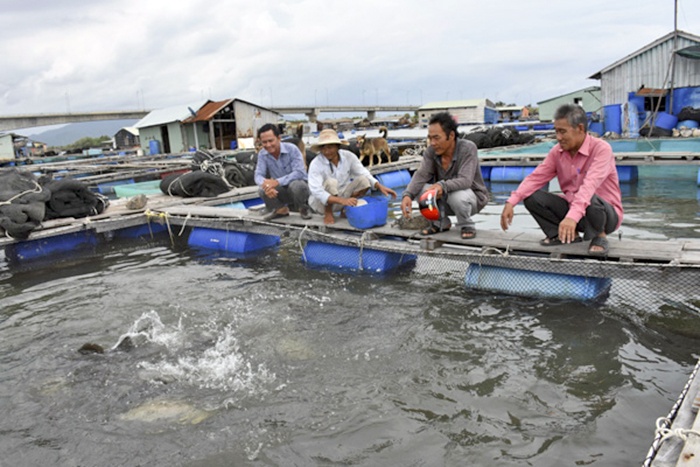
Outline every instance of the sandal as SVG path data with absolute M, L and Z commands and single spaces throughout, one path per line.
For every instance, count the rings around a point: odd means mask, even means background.
M 588 250 L 588 254 L 592 256 L 607 256 L 609 249 L 609 243 L 606 237 L 594 237 L 590 242 Z M 602 248 L 602 250 L 592 250 L 592 248 L 597 246 Z
M 461 231 L 461 239 L 468 240 L 474 239 L 478 233 L 474 230 L 469 229 L 465 228 L 462 228 Z
M 422 230 L 421 233 L 422 236 L 426 236 L 436 234 L 442 232 L 447 231 L 452 227 L 450 226 L 444 228 L 431 224 L 430 226 Z

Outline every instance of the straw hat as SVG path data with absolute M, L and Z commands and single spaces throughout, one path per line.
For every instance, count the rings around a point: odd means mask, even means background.
M 337 134 L 335 130 L 331 129 L 325 129 L 320 132 L 318 140 L 313 146 L 314 150 L 318 150 L 319 147 L 326 145 L 332 144 L 341 145 L 342 143 Z

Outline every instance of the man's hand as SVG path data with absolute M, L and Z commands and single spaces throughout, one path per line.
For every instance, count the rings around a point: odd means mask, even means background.
M 443 193 L 443 188 L 442 184 L 438 183 L 434 184 L 429 187 L 424 191 L 433 190 L 433 189 L 437 191 L 436 199 L 440 199 L 442 197 Z
M 394 200 L 397 196 L 397 195 L 395 191 L 379 183 L 377 183 L 376 187 L 382 194 L 386 196 L 391 196 Z
M 353 197 L 348 198 L 344 198 L 340 197 L 339 200 L 338 204 L 340 204 L 344 206 L 349 206 L 353 207 L 357 205 L 357 198 Z
M 407 218 L 411 218 L 412 206 L 412 200 L 409 196 L 405 196 L 402 198 L 401 207 L 401 212 L 403 217 Z
M 502 211 L 500 224 L 503 231 L 507 231 L 512 222 L 514 214 L 514 208 L 512 204 L 506 202 Z
M 577 236 L 578 235 L 576 231 L 577 222 L 572 219 L 567 217 L 559 223 L 559 240 L 563 243 L 567 244 L 572 243 Z

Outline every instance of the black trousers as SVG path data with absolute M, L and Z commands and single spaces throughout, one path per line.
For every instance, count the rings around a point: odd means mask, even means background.
M 559 224 L 566 216 L 569 210 L 569 203 L 562 197 L 543 190 L 539 190 L 523 200 L 525 206 L 548 238 L 554 238 L 558 237 Z M 589 240 L 604 232 L 608 234 L 614 231 L 618 221 L 617 214 L 612 206 L 597 195 L 593 195 L 590 205 L 586 209 L 584 217 L 578 222 L 576 230 L 584 233 L 584 240 Z

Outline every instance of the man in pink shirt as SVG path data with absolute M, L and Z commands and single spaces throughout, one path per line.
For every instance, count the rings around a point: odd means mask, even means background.
M 552 148 L 543 162 L 519 185 L 506 202 L 501 215 L 501 228 L 506 231 L 513 221 L 514 206 L 522 200 L 547 237 L 539 243 L 544 246 L 560 245 L 581 241 L 578 232 L 583 232 L 585 240 L 591 240 L 588 251 L 590 255 L 605 256 L 608 252 L 608 242 L 606 236 L 621 226 L 623 215 L 620 187 L 614 158 L 610 144 L 587 134 L 587 118 L 584 110 L 578 105 L 566 104 L 557 109 L 554 116 L 554 124 L 558 144 Z M 556 176 L 562 192 L 559 196 L 540 189 Z

